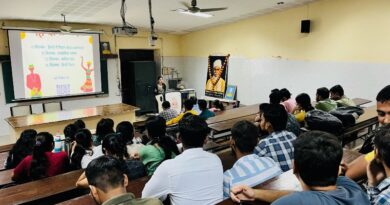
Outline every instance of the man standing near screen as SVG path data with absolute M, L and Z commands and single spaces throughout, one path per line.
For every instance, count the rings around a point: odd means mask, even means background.
M 82 55 L 81 57 L 81 66 L 83 70 L 84 70 L 86 75 L 86 79 L 84 83 L 81 87 L 80 89 L 85 92 L 91 92 L 93 91 L 93 87 L 92 83 L 91 74 L 94 69 L 92 68 L 91 67 L 91 62 L 89 61 L 85 64 L 87 64 L 87 67 L 84 66 L 84 63 Z
M 42 96 L 41 87 L 41 82 L 40 75 L 36 73 L 34 73 L 34 65 L 32 64 L 30 64 L 28 69 L 29 69 L 30 72 L 31 73 L 26 76 L 26 80 L 28 89 L 30 89 L 30 96 L 33 97 L 40 97 Z

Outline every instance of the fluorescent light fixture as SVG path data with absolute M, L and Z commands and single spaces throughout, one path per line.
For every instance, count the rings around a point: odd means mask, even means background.
M 191 12 L 187 10 L 181 9 L 177 9 L 176 11 L 182 14 L 190 15 L 199 17 L 208 18 L 213 17 L 213 15 L 207 13 L 197 12 Z

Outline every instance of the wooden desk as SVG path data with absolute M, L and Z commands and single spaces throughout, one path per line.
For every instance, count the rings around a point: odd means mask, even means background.
M 0 153 L 7 152 L 9 152 L 12 148 L 14 145 L 14 143 L 9 144 L 0 146 Z
M 209 118 L 207 121 L 207 122 L 209 125 L 220 122 L 233 119 L 247 116 L 257 114 L 259 111 L 259 104 L 255 104 L 249 106 L 236 108 L 224 111 L 220 114 L 214 117 Z
M 211 129 L 214 131 L 219 132 L 230 130 L 233 126 L 236 123 L 240 121 L 245 120 L 252 122 L 253 122 L 256 116 L 256 114 L 251 114 L 253 115 L 250 115 L 242 117 L 232 119 L 216 123 L 210 124 L 209 127 Z
M 0 190 L 0 194 L 1 204 L 19 204 L 40 199 L 60 193 L 75 189 L 75 184 L 78 178 L 84 170 L 77 170 L 74 171 L 51 177 L 10 187 L 6 188 Z
M 15 182 L 11 179 L 13 173 L 13 169 L 8 169 L 10 170 L 6 170 L 0 171 L 0 186 L 8 185 L 9 184 L 10 184 Z
M 86 123 L 86 128 L 91 129 L 95 129 L 98 121 L 102 118 L 109 118 L 113 119 L 115 123 L 118 123 L 125 120 L 133 122 L 135 121 L 135 112 L 139 108 L 129 105 L 120 103 L 118 104 L 106 105 L 74 110 L 65 110 L 61 111 L 38 114 L 28 115 L 29 116 L 10 117 L 5 119 L 10 126 L 10 132 L 11 142 L 15 142 L 20 135 L 22 131 L 28 128 L 37 130 L 37 132 L 46 131 L 50 132 L 54 135 L 58 131 L 62 134 L 64 127 L 78 119 L 82 119 Z
M 372 102 L 371 100 L 360 98 L 353 98 L 352 101 L 354 102 L 356 106 L 360 107 L 362 105 Z
M 378 124 L 377 111 L 376 105 L 371 106 L 366 108 L 362 108 L 364 109 L 364 113 L 356 120 L 356 124 L 355 125 L 344 130 L 343 134 L 342 135 L 343 142 L 344 144 L 352 141 L 356 139 L 357 135 L 352 135 L 355 133 L 364 129 L 369 128 L 368 133 L 372 131 L 373 126 L 377 125 Z

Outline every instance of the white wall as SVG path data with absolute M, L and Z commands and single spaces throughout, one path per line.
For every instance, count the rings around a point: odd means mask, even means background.
M 346 95 L 352 98 L 358 97 L 368 99 L 375 101 L 376 95 L 380 89 L 389 84 L 390 68 L 390 64 L 347 62 L 297 61 L 299 60 L 271 59 L 249 59 L 232 56 L 230 60 L 228 75 L 228 84 L 237 85 L 237 98 L 244 104 L 251 104 L 263 102 L 268 102 L 268 96 L 271 90 L 275 88 L 288 88 L 294 97 L 298 94 L 304 92 L 308 93 L 314 100 L 316 88 L 323 87 L 330 87 L 336 84 L 341 84 L 344 88 Z M 183 57 L 184 66 L 183 75 L 184 79 L 189 81 L 190 87 L 195 88 L 199 97 L 204 96 L 204 92 L 207 72 L 207 58 L 199 57 Z

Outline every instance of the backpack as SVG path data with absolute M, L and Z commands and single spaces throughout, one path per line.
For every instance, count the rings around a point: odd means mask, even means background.
M 332 115 L 331 114 L 321 110 L 314 110 L 307 112 L 305 119 L 308 129 L 313 130 L 318 130 L 328 132 L 336 135 L 340 135 L 342 133 L 343 129 L 343 123 L 336 117 Z
M 350 106 L 346 107 L 340 107 L 330 111 L 330 115 L 331 114 L 337 117 L 342 123 L 345 129 L 346 128 L 355 125 L 356 121 L 357 118 L 364 113 L 364 110 L 358 107 L 353 106 Z

